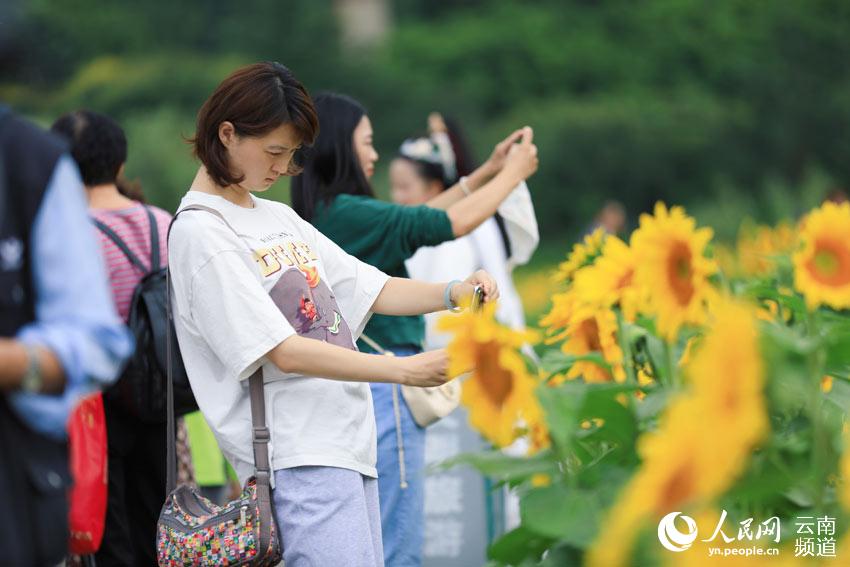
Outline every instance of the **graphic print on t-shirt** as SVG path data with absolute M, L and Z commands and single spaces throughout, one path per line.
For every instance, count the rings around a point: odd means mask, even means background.
M 267 249 L 255 251 L 255 258 L 263 273 L 267 277 L 278 272 L 286 266 L 294 266 L 286 269 L 269 292 L 273 301 L 300 336 L 321 340 L 342 347 L 355 350 L 354 344 L 349 327 L 341 315 L 335 297 L 328 286 L 321 278 L 318 268 L 315 264 L 317 258 L 306 243 L 294 243 L 290 241 L 285 246 L 280 245 Z

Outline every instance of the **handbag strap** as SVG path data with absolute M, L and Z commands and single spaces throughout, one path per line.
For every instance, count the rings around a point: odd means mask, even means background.
M 269 451 L 270 433 L 266 423 L 263 372 L 261 365 L 249 378 L 249 398 L 251 410 L 254 465 L 261 526 L 270 526 L 272 514 L 270 478 L 271 474 Z M 168 294 L 166 302 L 168 320 L 167 367 L 167 433 L 168 437 L 167 470 L 167 495 L 172 493 L 176 485 L 176 455 L 175 418 L 173 394 L 172 346 L 170 335 L 173 324 L 173 312 L 171 306 L 171 291 L 170 268 L 166 272 Z M 189 210 L 202 210 L 219 217 L 234 234 L 238 234 L 219 211 L 203 205 L 190 205 L 180 210 L 172 219 L 168 233 L 169 237 L 175 220 L 183 212 Z M 264 529 L 261 535 L 260 549 L 267 549 L 271 531 Z
M 362 340 L 371 348 L 381 355 L 386 355 L 391 353 L 380 346 L 379 344 L 364 333 L 361 333 L 360 338 Z

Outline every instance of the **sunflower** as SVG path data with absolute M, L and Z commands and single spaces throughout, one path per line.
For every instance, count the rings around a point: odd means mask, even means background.
M 760 226 L 753 228 L 746 224 L 742 226 L 737 243 L 739 262 L 744 274 L 757 276 L 769 274 L 776 269 L 776 256 L 788 254 L 792 251 L 796 241 L 796 233 L 793 227 L 787 223 L 780 223 L 776 227 Z
M 551 445 L 551 440 L 548 426 L 545 420 L 545 415 L 539 403 L 533 403 L 526 407 L 524 412 L 525 430 L 529 443 L 528 454 L 533 455 L 547 448 Z
M 723 299 L 718 304 L 714 313 L 715 321 L 684 370 L 692 386 L 692 395 L 700 405 L 699 415 L 706 431 L 702 443 L 706 466 L 710 471 L 705 474 L 706 482 L 719 490 L 740 473 L 746 465 L 750 453 L 768 432 L 769 426 L 764 395 L 765 371 L 759 347 L 758 329 L 754 310 L 748 306 Z
M 555 281 L 560 282 L 570 282 L 576 271 L 592 263 L 595 258 L 600 254 L 603 245 L 606 238 L 606 233 L 603 228 L 598 228 L 590 234 L 585 236 L 582 242 L 576 243 L 565 261 L 560 264 L 555 275 Z
M 810 212 L 801 223 L 801 248 L 793 255 L 794 273 L 794 285 L 803 295 L 809 308 L 814 309 L 821 305 L 826 305 L 837 309 L 850 308 L 850 204 L 844 203 L 838 205 L 827 201 L 823 206 Z
M 540 319 L 539 324 L 545 329 L 546 337 L 546 344 L 552 344 L 566 337 L 577 306 L 577 296 L 571 288 L 570 290 L 563 292 L 552 294 L 552 306 L 549 312 Z
M 758 337 L 755 316 L 748 307 L 725 301 L 718 302 L 715 321 L 686 369 L 691 379 L 691 390 L 675 399 L 664 413 L 657 432 L 645 434 L 638 441 L 638 451 L 642 460 L 641 467 L 627 485 L 611 510 L 605 528 L 588 553 L 588 566 L 611 567 L 626 564 L 636 535 L 644 524 L 683 507 L 709 503 L 727 490 L 743 470 L 754 447 L 766 434 L 768 425 L 763 393 L 764 371 L 758 348 Z
M 447 348 L 449 359 L 449 375 L 458 375 L 472 369 L 471 375 L 464 383 L 461 401 L 470 410 L 470 424 L 497 447 L 508 446 L 517 436 L 517 424 L 538 406 L 533 392 L 537 381 L 528 371 L 519 350 L 524 344 L 536 342 L 536 334 L 528 331 L 520 332 L 500 325 L 495 319 L 496 303 L 488 303 L 477 313 L 468 310 L 458 315 L 442 317 L 438 323 L 438 330 L 452 333 L 453 337 Z
M 698 420 L 693 420 L 693 404 L 681 402 L 670 407 L 658 432 L 644 435 L 639 441 L 638 448 L 644 462 L 624 489 L 610 511 L 599 536 L 588 551 L 586 564 L 590 567 L 616 567 L 630 564 L 630 553 L 638 533 L 649 519 L 658 519 L 665 515 L 700 499 L 698 480 L 702 472 L 694 440 L 698 435 Z
M 649 386 L 655 383 L 655 381 L 651 374 L 651 370 L 647 364 L 645 367 L 639 367 L 637 370 L 637 381 L 639 386 Z M 637 390 L 635 393 L 636 398 L 641 401 L 645 399 L 646 395 L 642 390 Z
M 623 365 L 624 357 L 617 339 L 617 322 L 615 313 L 607 308 L 584 308 L 576 311 L 567 329 L 567 338 L 561 349 L 565 354 L 578 356 L 596 353 L 600 353 L 611 370 L 589 360 L 581 360 L 574 363 L 566 375 L 566 380 L 582 376 L 586 382 L 591 383 L 616 381 L 623 382 L 626 376 Z
M 620 306 L 627 321 L 634 321 L 640 305 L 640 295 L 634 283 L 635 266 L 635 257 L 630 247 L 616 236 L 607 236 L 600 255 L 592 265 L 578 271 L 574 276 L 574 288 L 577 295 L 584 302 L 603 307 Z
M 696 228 L 694 219 L 687 216 L 681 207 L 668 208 L 660 202 L 655 207 L 654 216 L 643 214 L 640 219 L 640 226 L 632 235 L 631 242 L 636 264 L 635 281 L 645 295 L 647 312 L 656 316 L 659 335 L 672 342 L 683 324 L 702 324 L 706 318 L 706 304 L 714 292 L 708 280 L 709 276 L 716 272 L 716 262 L 705 257 L 704 252 L 713 234 L 710 228 Z

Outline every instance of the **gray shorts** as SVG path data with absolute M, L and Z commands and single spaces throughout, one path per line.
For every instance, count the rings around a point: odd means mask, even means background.
M 275 487 L 273 493 L 274 509 L 284 553 L 285 567 L 384 567 L 382 546 L 381 523 L 377 479 L 366 477 L 355 471 L 340 468 L 319 466 L 305 466 L 275 471 Z

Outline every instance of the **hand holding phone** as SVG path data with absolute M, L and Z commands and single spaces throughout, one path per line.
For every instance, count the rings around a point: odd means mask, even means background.
M 479 312 L 483 303 L 483 297 L 484 293 L 482 287 L 479 285 L 475 285 L 473 291 L 471 301 L 470 308 L 472 312 Z

